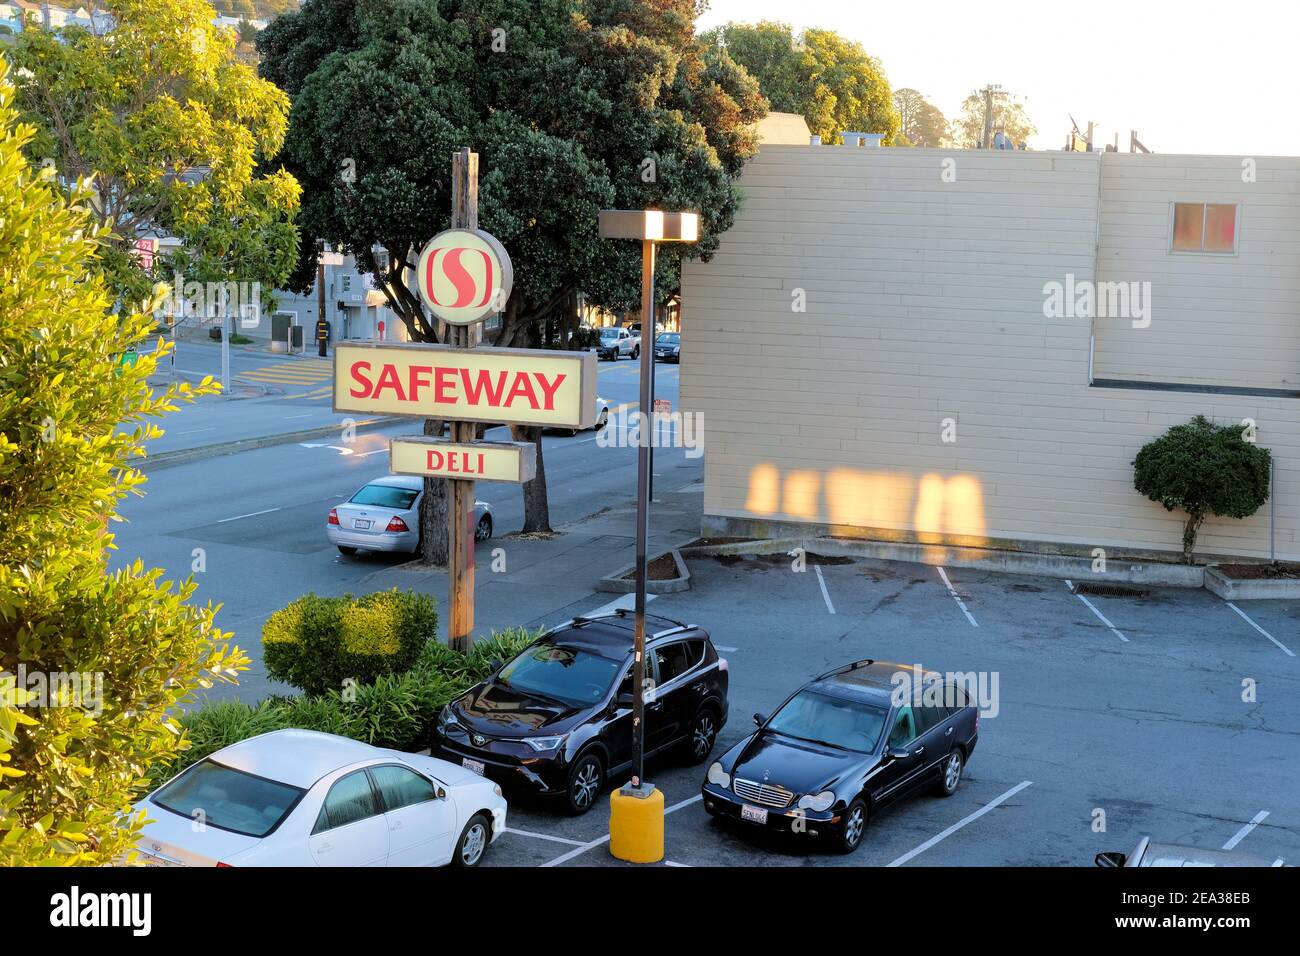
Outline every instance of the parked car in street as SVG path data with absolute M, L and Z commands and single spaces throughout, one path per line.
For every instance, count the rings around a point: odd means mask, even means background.
M 711 765 L 702 787 L 704 809 L 712 816 L 814 837 L 846 853 L 858 849 L 871 816 L 889 802 L 928 788 L 948 797 L 955 792 L 978 739 L 978 712 L 958 687 L 931 673 L 918 676 L 910 666 L 864 659 L 821 675 L 794 692 L 770 717 L 754 714 L 757 730 Z M 896 683 L 896 676 L 907 672 L 906 684 Z M 896 685 L 911 691 L 895 694 Z
M 1130 853 L 1111 851 L 1098 853 L 1095 858 L 1096 865 L 1103 868 L 1176 867 L 1270 867 L 1283 865 L 1282 859 L 1272 860 L 1219 849 L 1205 849 L 1184 845 L 1156 843 L 1144 836 Z
M 675 332 L 666 332 L 659 335 L 655 343 L 655 357 L 657 361 L 662 361 L 676 363 L 680 363 L 680 334 Z
M 624 355 L 628 355 L 634 359 L 639 358 L 639 338 L 634 338 L 627 328 L 615 326 L 601 328 L 597 348 L 598 358 L 616 361 Z
M 403 475 L 386 475 L 375 478 L 360 488 L 347 502 L 331 508 L 327 517 L 326 531 L 328 538 L 343 555 L 353 556 L 360 550 L 415 553 L 419 550 L 419 511 L 423 488 L 423 477 Z M 493 531 L 492 508 L 486 501 L 476 501 L 474 511 L 475 541 L 491 539 Z
M 581 814 L 591 809 L 606 782 L 628 770 L 632 757 L 632 671 L 633 615 L 620 611 L 599 617 L 577 618 L 552 630 L 444 709 L 437 722 L 432 752 L 505 785 L 560 798 L 570 813 Z M 676 750 L 689 763 L 701 763 L 708 757 L 727 718 L 728 669 L 703 628 L 647 614 L 646 668 L 645 745 L 646 758 Z
M 134 805 L 149 817 L 136 846 L 143 863 L 154 866 L 396 866 L 479 865 L 489 845 L 505 831 L 507 805 L 499 787 L 459 766 L 432 757 L 377 748 L 352 739 L 306 730 L 284 729 L 237 742 L 194 764 Z

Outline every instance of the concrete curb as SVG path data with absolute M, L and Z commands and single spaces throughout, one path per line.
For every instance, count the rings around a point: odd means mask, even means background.
M 1227 601 L 1274 599 L 1300 599 L 1300 579 L 1232 579 L 1225 576 L 1216 567 L 1205 568 L 1205 588 Z
M 325 437 L 340 433 L 342 427 L 339 422 L 328 425 L 293 432 L 254 437 L 150 455 L 136 467 L 146 472 L 214 457 L 218 457 L 255 449 Z M 355 422 L 354 426 L 357 431 L 373 429 L 412 420 L 405 417 L 386 417 Z
M 691 575 L 679 549 L 671 549 L 667 552 L 673 556 L 676 566 L 678 575 L 675 579 L 661 580 L 653 580 L 647 579 L 646 586 L 647 593 L 661 594 L 682 592 L 691 589 Z M 634 562 L 600 579 L 596 584 L 596 589 L 601 592 L 620 593 L 631 593 L 635 591 L 635 581 L 623 577 L 635 568 Z M 647 563 L 663 555 L 661 554 L 648 559 Z
M 797 547 L 817 555 L 867 558 L 1030 575 L 1159 586 L 1201 588 L 1205 580 L 1205 568 L 1175 564 L 1110 561 L 1106 572 L 1094 572 L 1090 558 L 952 546 L 824 538 L 795 538 L 791 537 L 710 546 L 706 545 L 683 549 L 687 555 L 785 554 Z

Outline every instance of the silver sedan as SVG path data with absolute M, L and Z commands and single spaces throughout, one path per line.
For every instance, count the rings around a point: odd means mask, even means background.
M 374 479 L 363 486 L 346 502 L 330 509 L 327 519 L 327 538 L 345 555 L 354 555 L 359 550 L 415 553 L 419 548 L 419 512 L 424 480 L 419 476 L 386 475 Z M 474 507 L 475 541 L 490 539 L 493 532 L 492 508 L 487 502 L 476 501 Z

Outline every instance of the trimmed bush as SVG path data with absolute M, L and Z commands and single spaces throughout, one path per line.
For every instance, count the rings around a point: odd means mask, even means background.
M 274 614 L 263 627 L 262 638 L 266 671 L 271 678 L 298 688 L 313 696 L 345 688 L 347 681 L 366 686 L 383 676 L 405 672 L 415 663 L 424 648 L 434 640 L 437 627 L 436 601 L 427 595 L 394 590 L 355 597 L 349 594 L 336 597 L 305 595 Z
M 1198 532 L 1207 514 L 1243 518 L 1255 513 L 1268 499 L 1271 455 L 1269 451 L 1245 440 L 1242 425 L 1218 425 L 1203 416 L 1197 416 L 1188 423 L 1172 427 L 1162 436 L 1145 445 L 1134 460 L 1136 490 L 1172 511 L 1179 507 L 1187 513 L 1182 540 L 1183 560 L 1190 565 Z

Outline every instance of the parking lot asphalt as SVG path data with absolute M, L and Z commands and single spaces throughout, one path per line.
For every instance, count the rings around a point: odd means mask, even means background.
M 1300 601 L 1255 601 L 1234 607 L 1204 590 L 1165 589 L 1140 597 L 1076 596 L 1063 580 L 878 561 L 808 557 L 806 571 L 794 571 L 789 556 L 764 557 L 692 558 L 693 590 L 656 597 L 653 612 L 704 626 L 730 665 L 729 718 L 710 760 L 750 733 L 755 712 L 769 713 L 795 688 L 824 669 L 868 657 L 981 676 L 988 694 L 977 748 L 954 798 L 918 795 L 887 808 L 871 822 L 861 848 L 850 856 L 835 855 L 809 839 L 777 838 L 750 828 L 712 823 L 698 800 L 706 764 L 691 768 L 667 759 L 649 763 L 646 776 L 665 793 L 665 866 L 1088 865 L 1100 850 L 1129 851 L 1141 836 L 1300 864 L 1300 657 Z M 589 866 L 622 864 L 608 854 L 608 797 L 584 817 L 572 818 L 548 802 L 518 797 L 511 800 L 508 832 L 496 842 L 485 865 Z

